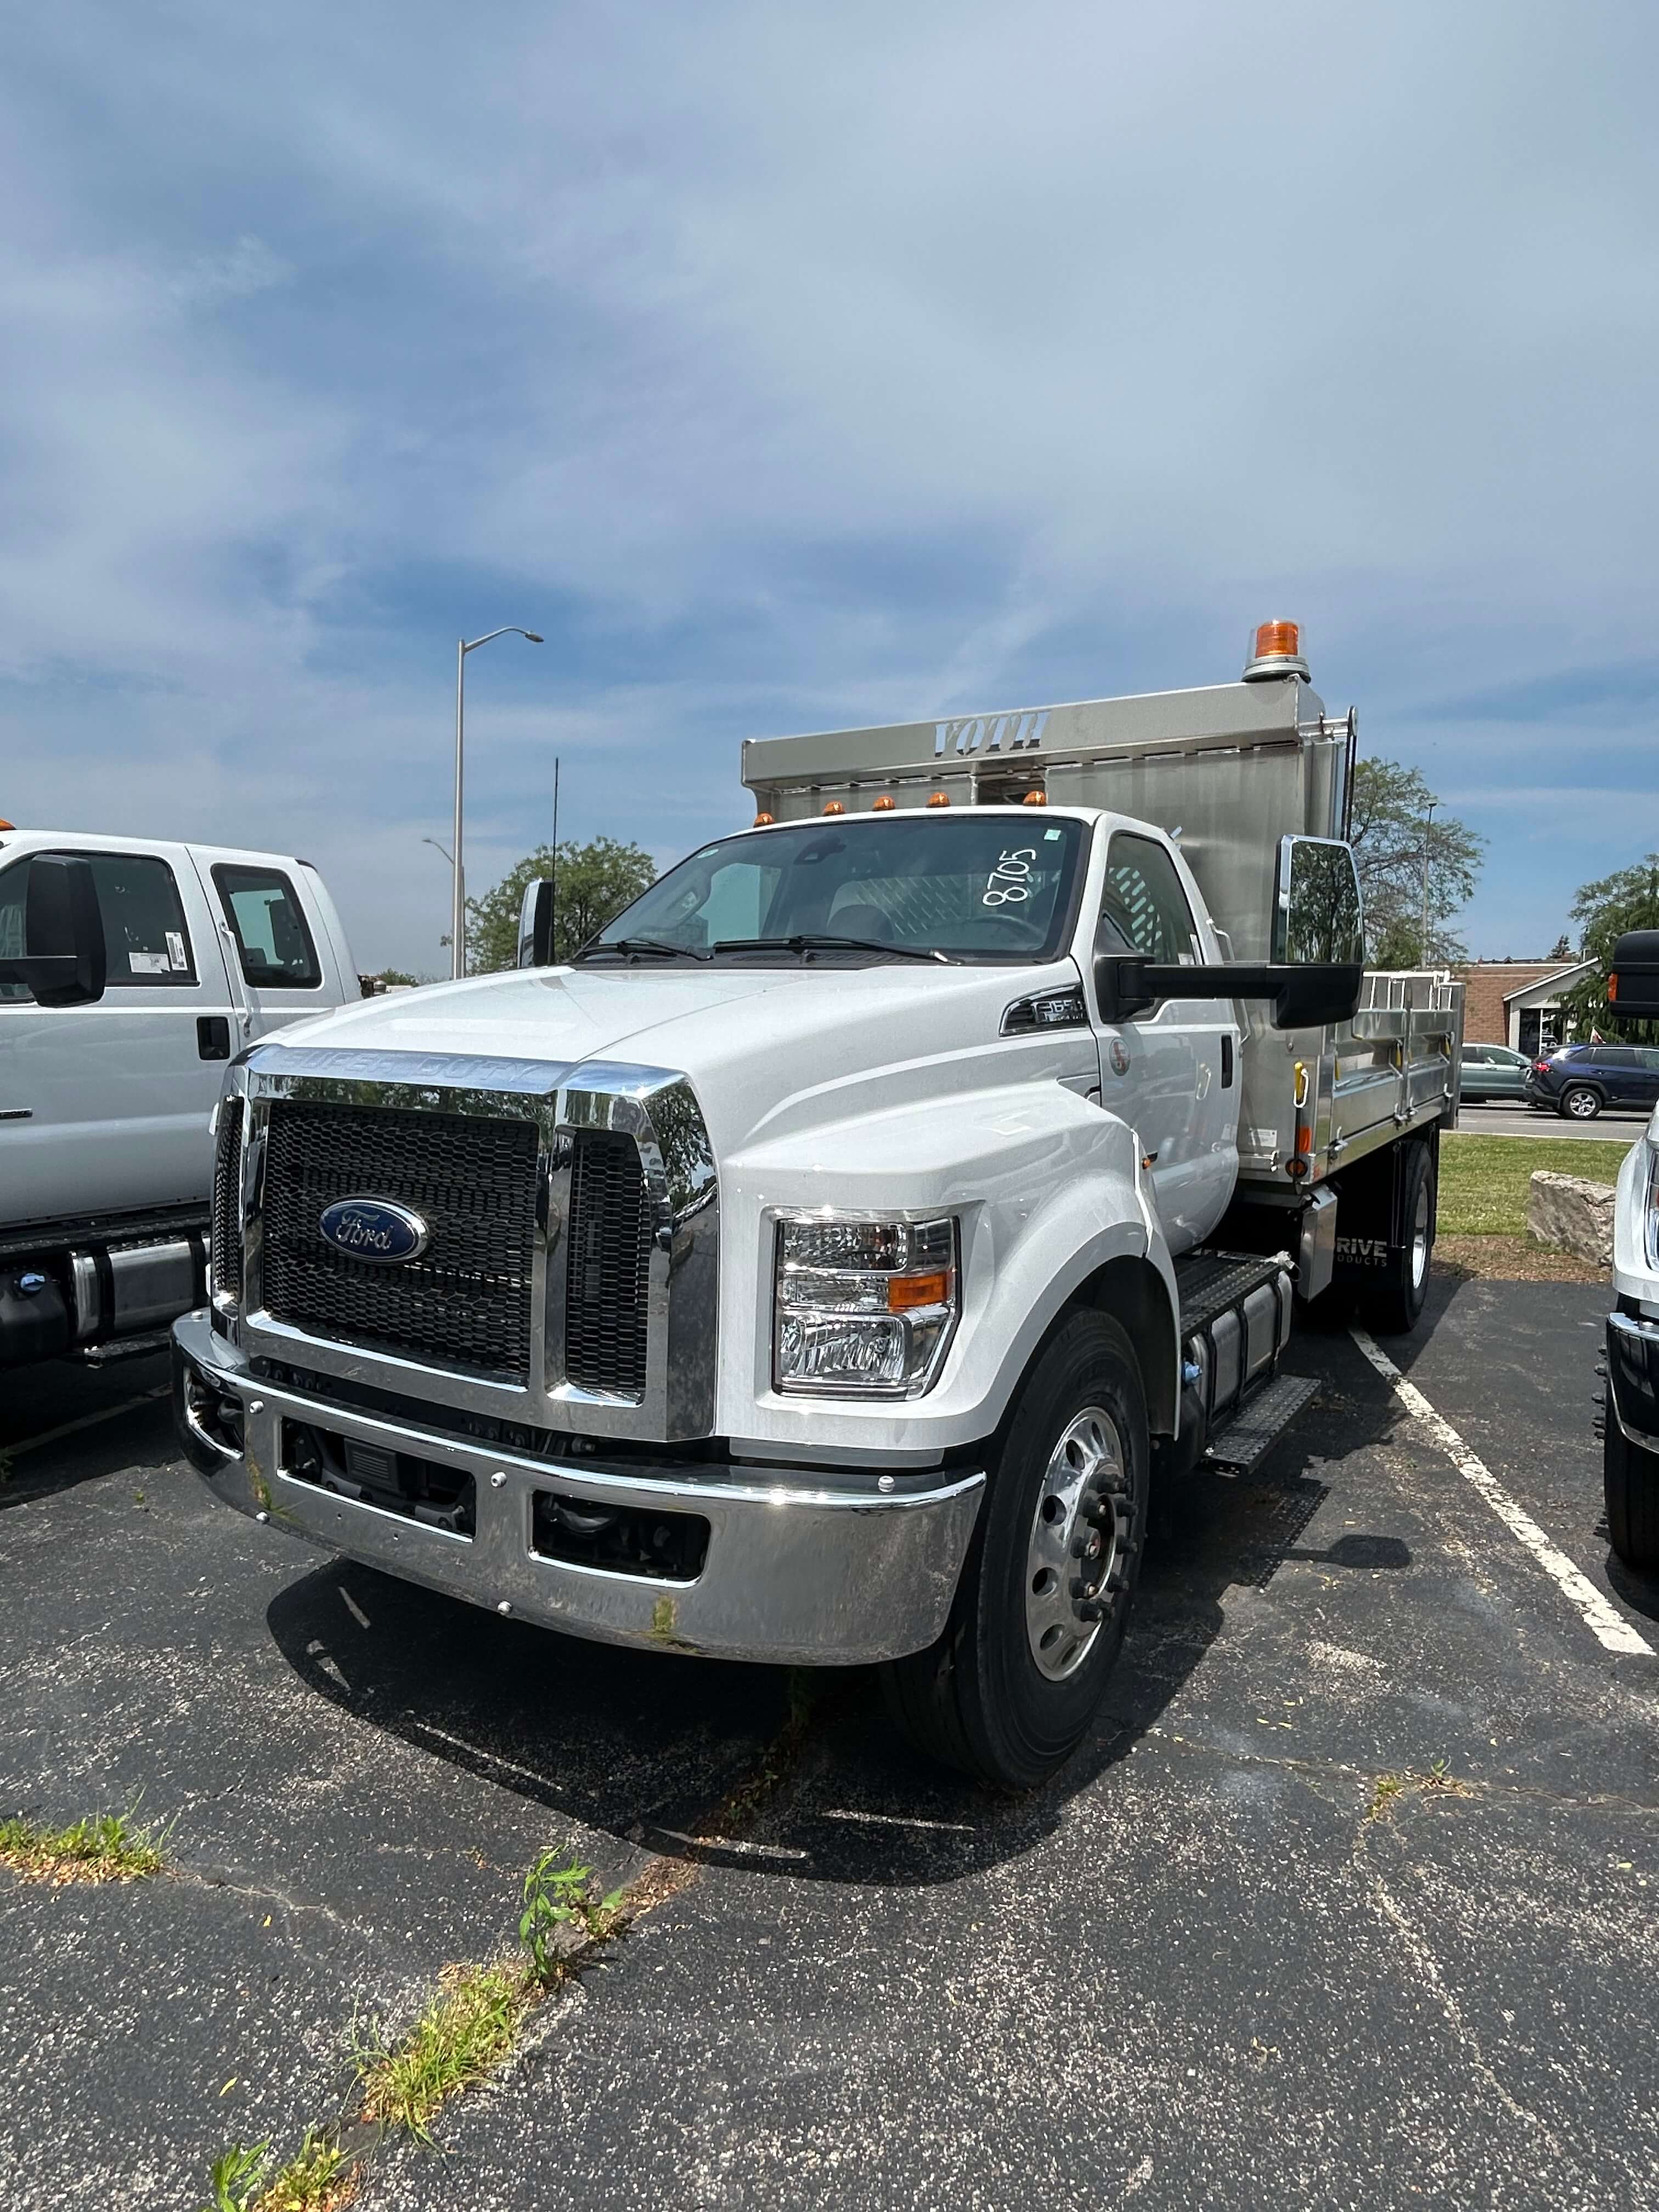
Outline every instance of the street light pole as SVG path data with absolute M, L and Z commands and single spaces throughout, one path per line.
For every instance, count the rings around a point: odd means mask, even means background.
M 503 635 L 516 634 L 538 645 L 544 643 L 543 636 L 509 624 L 472 641 L 459 640 L 457 659 L 455 766 L 454 777 L 452 939 L 452 979 L 459 979 L 465 974 L 465 902 L 463 853 L 464 810 L 464 728 L 465 659 L 469 653 Z
M 1437 800 L 1429 799 L 1425 818 L 1423 871 L 1421 922 L 1419 942 L 1419 963 L 1425 968 L 1428 963 L 1428 944 L 1430 896 L 1430 875 L 1432 815 L 1438 804 Z

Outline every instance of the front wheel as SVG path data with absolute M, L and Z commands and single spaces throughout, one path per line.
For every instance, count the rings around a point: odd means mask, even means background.
M 1573 1086 L 1564 1092 L 1559 1102 L 1559 1113 L 1562 1117 L 1585 1120 L 1596 1118 L 1602 1109 L 1602 1101 L 1598 1092 L 1587 1086 Z
M 945 1632 L 933 1646 L 884 1670 L 890 1711 L 917 1748 L 990 1784 L 1017 1792 L 1040 1784 L 1075 1750 L 1096 1716 L 1124 1637 L 1139 1572 L 1146 1524 L 1150 1444 L 1141 1373 L 1127 1334 L 1112 1318 L 1079 1310 L 1060 1326 L 1023 1381 L 988 1467 L 986 1503 Z
M 1659 1456 L 1629 1441 L 1620 1426 L 1608 1388 L 1604 1430 L 1604 1489 L 1610 1544 L 1624 1564 L 1641 1572 L 1659 1570 Z

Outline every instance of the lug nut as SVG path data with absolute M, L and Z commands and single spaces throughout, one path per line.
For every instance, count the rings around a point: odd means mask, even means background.
M 503 1600 L 497 1602 L 496 1610 L 500 1615 L 508 1615 L 511 1611 L 510 1601 Z

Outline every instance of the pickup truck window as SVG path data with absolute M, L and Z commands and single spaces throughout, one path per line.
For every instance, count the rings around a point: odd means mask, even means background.
M 1194 919 L 1174 866 L 1164 848 L 1147 838 L 1121 832 L 1111 840 L 1097 939 L 1097 951 L 1136 952 L 1163 964 L 1198 962 L 1201 956 Z
M 322 982 L 321 970 L 301 905 L 289 878 L 282 871 L 252 866 L 219 864 L 211 870 L 229 925 L 236 939 L 243 976 L 255 988 L 317 988 Z
M 908 813 L 790 824 L 720 841 L 696 852 L 605 927 L 581 957 L 683 957 L 737 963 L 811 956 L 816 961 L 879 959 L 888 948 L 898 958 L 931 952 L 971 963 L 1029 963 L 1056 957 L 1069 939 L 1079 885 L 1083 825 L 1076 820 L 967 813 Z
M 91 864 L 105 935 L 108 987 L 193 987 L 198 981 L 185 918 L 170 866 L 157 856 L 96 852 L 78 854 Z M 15 945 L 14 957 L 21 952 L 29 859 L 26 858 L 0 875 L 0 956 Z M 0 1000 L 27 1000 L 30 994 L 21 984 L 0 984 Z

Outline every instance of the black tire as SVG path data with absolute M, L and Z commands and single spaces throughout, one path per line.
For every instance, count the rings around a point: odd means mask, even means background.
M 1609 1394 L 1604 1427 L 1604 1488 L 1610 1543 L 1616 1555 L 1630 1568 L 1650 1573 L 1659 1571 L 1659 1455 L 1631 1443 L 1620 1428 Z
M 1557 1110 L 1560 1117 L 1578 1120 L 1590 1120 L 1598 1117 L 1602 1109 L 1603 1102 L 1598 1091 L 1588 1085 L 1571 1085 L 1561 1094 Z
M 889 1711 L 920 1751 L 994 1787 L 1018 1792 L 1041 1784 L 1076 1750 L 1097 1714 L 1124 1637 L 1140 1565 L 1147 1518 L 1150 1443 L 1141 1373 L 1127 1334 L 1114 1319 L 1083 1310 L 1063 1320 L 1023 1379 L 988 1466 L 987 1497 L 945 1632 L 933 1645 L 883 1669 Z M 1076 1467 L 1092 1458 L 1079 1443 L 1062 1464 L 1059 1449 L 1070 1431 L 1105 1415 L 1117 1459 L 1082 1480 L 1073 1510 L 1064 1501 Z M 1073 1573 L 1070 1545 L 1094 1535 L 1111 1552 L 1099 1600 L 1086 1595 L 1099 1564 L 1085 1558 Z M 1030 1575 L 1030 1559 L 1047 1547 L 1064 1565 Z M 1036 1642 L 1057 1632 L 1047 1660 L 1039 1662 Z M 1078 1610 L 1098 1603 L 1102 1617 L 1086 1620 Z M 1044 1627 L 1033 1616 L 1057 1615 Z
M 1359 1292 L 1359 1316 L 1374 1334 L 1404 1334 L 1416 1326 L 1425 1302 L 1435 1222 L 1435 1179 L 1427 1146 L 1412 1141 L 1400 1170 L 1405 1183 L 1401 1216 L 1407 1228 L 1403 1244 L 1390 1250 L 1387 1273 L 1364 1283 Z

